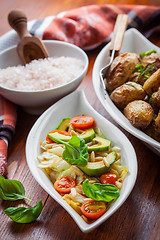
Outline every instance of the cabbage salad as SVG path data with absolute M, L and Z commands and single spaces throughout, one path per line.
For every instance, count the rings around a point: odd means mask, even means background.
M 102 134 L 99 128 L 97 128 L 94 117 L 82 115 L 71 118 L 63 118 L 57 128 L 48 133 L 45 140 L 40 143 L 40 145 L 42 152 L 38 157 L 39 163 L 38 168 L 43 169 L 53 183 L 55 189 L 70 206 L 88 223 L 90 223 L 101 217 L 107 210 L 110 204 L 118 198 L 120 194 L 120 190 L 123 186 L 123 182 L 128 173 L 127 167 L 121 164 L 121 149 L 117 146 L 112 146 L 111 141 L 105 138 Z

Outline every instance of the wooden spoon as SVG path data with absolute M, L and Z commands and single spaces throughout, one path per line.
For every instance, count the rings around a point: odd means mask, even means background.
M 44 45 L 40 39 L 31 35 L 27 30 L 27 18 L 25 14 L 22 11 L 18 10 L 14 9 L 16 10 L 12 10 L 8 15 L 8 21 L 10 25 L 18 34 L 21 40 L 20 41 L 17 47 L 17 51 L 20 59 L 23 65 L 30 62 L 35 59 L 43 58 L 47 58 L 49 56 L 47 51 Z

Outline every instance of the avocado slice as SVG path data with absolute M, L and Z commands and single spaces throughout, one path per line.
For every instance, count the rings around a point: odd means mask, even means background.
M 98 152 L 107 151 L 109 150 L 111 145 L 111 141 L 101 137 L 98 136 L 92 139 L 92 145 L 88 145 L 88 152 L 92 152 L 93 151 Z
M 63 120 L 61 121 L 56 129 L 63 130 L 63 131 L 67 131 L 69 127 L 69 125 L 71 118 L 63 118 L 65 119 L 61 119 Z
M 85 143 L 87 143 L 91 141 L 92 141 L 92 140 L 95 136 L 95 132 L 93 128 L 88 128 L 90 129 L 86 129 L 82 134 L 78 135 L 78 137 L 85 140 Z
M 107 172 L 108 172 L 111 166 L 115 161 L 116 157 L 116 153 L 115 155 L 112 155 L 112 158 L 111 156 L 108 162 L 110 163 L 110 166 L 108 167 L 107 168 L 103 161 L 95 162 L 88 162 L 88 164 L 84 166 L 80 166 L 80 165 L 78 166 L 85 174 L 89 176 L 93 176 L 98 177 Z
M 92 140 L 95 136 L 95 132 L 93 128 L 91 128 L 84 130 L 84 132 L 83 133 L 78 135 L 78 137 L 84 139 L 85 141 L 85 143 L 87 143 L 91 141 L 92 141 Z M 60 130 L 67 131 L 69 127 L 69 125 L 71 118 L 66 118 L 62 119 L 62 120 L 56 129 Z
M 84 133 L 78 135 L 79 138 L 84 139 L 86 143 L 91 141 L 94 137 L 95 136 L 95 132 L 94 132 L 93 128 L 91 128 L 86 130 L 83 132 Z M 71 136 L 66 136 L 57 132 L 53 132 L 55 133 L 50 133 L 49 132 L 48 137 L 54 141 L 55 141 L 54 138 L 57 138 L 65 141 L 69 141 L 71 138 Z
M 67 136 L 59 133 L 57 132 L 52 132 L 54 133 L 49 133 L 47 136 L 52 140 L 56 142 L 57 142 L 57 139 L 65 141 L 69 141 L 71 138 L 71 136 Z

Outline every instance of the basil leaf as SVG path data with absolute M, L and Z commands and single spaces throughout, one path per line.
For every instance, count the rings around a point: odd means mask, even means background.
M 114 185 L 108 184 L 102 184 L 98 183 L 90 184 L 88 179 L 86 179 L 82 185 L 83 191 L 87 197 L 91 198 L 97 201 L 104 201 L 109 202 L 114 199 L 118 198 L 120 194 L 120 190 Z
M 74 165 L 87 165 L 88 161 L 88 150 L 86 145 L 84 139 L 82 139 L 76 136 L 72 136 L 72 137 L 69 142 L 66 142 L 60 139 L 56 139 L 54 136 L 54 140 L 59 143 L 61 143 L 65 145 L 65 150 L 63 152 L 63 158 L 71 164 Z
M 25 190 L 21 182 L 16 180 L 5 179 L 5 178 L 0 175 L 0 198 L 4 200 L 17 201 L 15 200 L 25 199 L 29 201 L 33 201 L 25 197 Z
M 41 212 L 43 208 L 42 200 L 40 200 L 33 208 L 17 207 L 11 207 L 6 209 L 5 212 L 14 222 L 21 223 L 28 223 L 32 222 L 37 219 Z

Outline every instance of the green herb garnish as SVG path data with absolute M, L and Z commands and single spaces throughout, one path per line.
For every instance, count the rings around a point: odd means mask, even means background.
M 147 64 L 141 71 L 139 77 L 141 76 L 145 76 L 148 71 L 149 73 L 149 71 L 154 69 L 154 64 L 153 64 L 149 66 L 149 64 Z
M 139 89 L 137 87 L 132 84 L 126 83 L 124 84 L 130 86 L 131 86 L 135 88 L 135 89 Z
M 14 222 L 21 223 L 28 223 L 32 222 L 37 219 L 41 212 L 43 208 L 42 200 L 40 200 L 33 208 L 17 207 L 10 207 L 5 210 L 5 212 Z
M 133 73 L 140 72 L 141 72 L 141 71 L 143 67 L 143 65 L 141 64 L 137 64 L 133 72 Z
M 25 199 L 29 201 L 33 201 L 25 197 L 25 190 L 21 182 L 16 180 L 12 180 L 6 179 L 0 175 L 0 198 L 4 200 L 17 201 L 15 200 Z
M 61 143 L 65 145 L 65 150 L 63 152 L 63 158 L 71 164 L 74 165 L 86 165 L 88 162 L 88 149 L 85 143 L 84 139 L 82 139 L 76 136 L 72 136 L 68 143 L 58 138 L 51 136 L 48 134 L 49 137 L 53 140 L 58 143 Z
M 149 78 L 151 74 L 149 72 L 154 69 L 154 64 L 151 65 L 147 64 L 144 68 L 142 64 L 137 64 L 133 72 L 134 73 L 139 73 L 138 79 L 142 77 L 144 80 L 148 79 Z M 138 80 L 137 81 L 138 83 Z
M 156 53 L 156 50 L 152 49 L 154 50 L 152 50 L 145 52 L 144 52 L 139 55 L 143 58 L 146 56 L 151 54 L 152 53 Z
M 87 179 L 83 182 L 82 189 L 83 187 L 83 191 L 87 197 L 91 198 L 97 201 L 102 201 L 109 202 L 114 199 L 118 198 L 120 194 L 120 190 L 114 185 L 110 184 L 102 184 L 98 183 L 90 184 L 88 179 Z
M 33 201 L 25 197 L 25 190 L 21 182 L 16 180 L 5 179 L 5 178 L 0 175 L 0 198 L 4 200 L 15 201 L 24 199 L 29 201 L 31 202 Z M 41 199 L 40 202 L 32 208 L 18 207 L 10 207 L 5 210 L 5 213 L 14 221 L 18 223 L 29 223 L 35 220 L 40 214 L 43 208 L 43 205 Z

